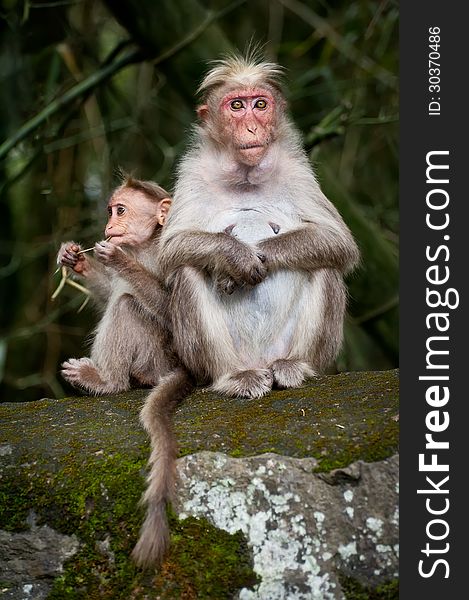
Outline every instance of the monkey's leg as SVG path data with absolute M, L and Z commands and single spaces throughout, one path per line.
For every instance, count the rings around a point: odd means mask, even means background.
M 243 359 L 235 347 L 232 333 L 229 328 L 227 315 L 222 303 L 213 294 L 213 283 L 199 271 L 191 267 L 185 267 L 178 270 L 174 280 L 170 311 L 173 322 L 173 333 L 176 350 L 182 361 L 199 380 L 208 383 L 213 382 L 213 389 L 230 396 L 259 397 L 269 392 L 272 387 L 272 373 L 270 369 L 264 368 L 247 369 Z
M 71 358 L 63 363 L 61 373 L 64 379 L 74 386 L 93 394 L 107 393 L 107 386 L 100 373 L 91 359 L 85 357 L 79 359 Z
M 213 388 L 227 395 L 251 397 L 260 397 L 269 392 L 273 384 L 281 388 L 300 387 L 308 377 L 313 377 L 330 366 L 338 354 L 341 345 L 346 301 L 345 289 L 341 274 L 337 270 L 321 269 L 301 277 L 300 283 L 291 278 L 289 290 L 300 290 L 300 295 L 290 297 L 291 307 L 286 320 L 280 318 L 282 307 L 275 305 L 270 308 L 271 314 L 266 320 L 266 327 L 271 329 L 264 330 L 270 337 L 268 343 L 258 356 L 258 364 L 265 360 L 270 369 L 261 369 L 225 374 L 214 381 Z M 271 288 L 267 297 L 285 298 L 286 287 Z M 271 285 L 286 286 L 283 278 L 276 282 L 273 278 Z M 249 332 L 244 328 L 243 339 L 249 339 Z M 259 309 L 263 310 L 262 298 Z
M 322 373 L 333 364 L 337 357 L 341 348 L 343 340 L 343 328 L 346 310 L 347 298 L 347 291 L 341 274 L 336 270 L 323 270 L 323 297 L 321 317 L 319 321 L 319 326 L 309 353 L 308 361 L 316 372 Z
M 130 376 L 140 385 L 155 386 L 159 381 L 160 377 L 173 370 L 180 362 L 173 349 L 172 338 L 167 329 L 162 328 L 159 321 L 148 315 L 141 314 L 141 322 L 140 326 L 142 329 L 138 335 L 140 340 L 130 367 Z
M 186 366 L 201 382 L 210 383 L 225 374 L 240 371 L 244 367 L 235 349 L 222 307 L 213 294 L 210 280 L 201 272 L 191 267 L 183 267 L 176 272 L 172 285 L 170 311 L 173 327 L 173 336 L 176 352 Z
M 300 387 L 307 378 L 322 372 L 331 365 L 336 357 L 341 345 L 346 296 L 343 281 L 339 272 L 331 269 L 321 269 L 309 274 L 302 275 L 295 281 L 292 274 L 289 289 L 284 279 L 279 279 L 279 289 L 270 290 L 270 297 L 284 298 L 287 289 L 292 290 L 292 296 L 287 299 L 290 307 L 286 320 L 281 318 L 282 312 L 281 304 L 271 307 L 271 314 L 267 322 L 275 323 L 276 327 L 271 329 L 271 336 L 265 347 L 267 363 L 271 368 L 275 387 L 283 388 Z M 271 283 L 275 286 L 275 277 Z
M 130 294 L 123 294 L 116 302 L 109 304 L 97 328 L 91 352 L 91 358 L 71 359 L 63 364 L 62 374 L 66 380 L 90 393 L 98 395 L 121 392 L 130 389 L 130 376 L 135 363 L 141 364 L 146 362 L 152 364 L 154 344 L 151 328 L 146 327 L 138 304 Z M 156 364 L 153 380 L 149 379 L 146 383 L 155 384 L 161 372 L 157 372 Z
M 98 327 L 91 353 L 91 358 L 96 365 L 105 384 L 104 393 L 111 393 L 125 390 L 130 388 L 130 376 L 134 377 L 141 383 L 149 385 L 156 385 L 160 376 L 168 372 L 168 365 L 163 346 L 164 336 L 157 322 L 151 319 L 136 299 L 130 294 L 124 293 L 109 308 Z
M 272 389 L 273 381 L 273 374 L 271 369 L 265 369 L 259 368 L 257 369 L 251 369 L 237 372 L 237 373 L 225 375 L 220 377 L 213 383 L 212 388 L 216 391 L 234 397 L 257 398 L 264 396 Z
M 343 337 L 343 325 L 346 307 L 346 289 L 341 275 L 338 271 L 330 269 L 322 269 L 315 272 L 314 276 L 304 288 L 304 296 L 297 308 L 298 320 L 292 340 L 290 350 L 285 357 L 286 361 L 278 360 L 273 362 L 272 367 L 276 383 L 281 387 L 293 387 L 296 378 L 297 385 L 301 385 L 306 378 L 318 373 L 323 373 L 335 360 L 340 350 Z

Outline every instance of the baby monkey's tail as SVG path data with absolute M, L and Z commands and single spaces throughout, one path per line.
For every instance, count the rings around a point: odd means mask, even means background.
M 146 516 L 140 532 L 139 540 L 132 553 L 132 557 L 136 564 L 142 567 L 153 567 L 160 563 L 169 545 L 169 529 L 166 512 L 166 505 L 173 500 L 176 477 L 177 445 L 172 425 L 173 414 L 177 406 L 191 393 L 195 386 L 195 381 L 185 368 L 181 366 L 162 378 L 158 384 L 150 393 L 145 402 L 140 415 L 141 422 L 150 436 L 151 446 L 151 452 L 149 462 L 150 470 L 147 479 L 147 488 L 140 501 L 147 506 Z

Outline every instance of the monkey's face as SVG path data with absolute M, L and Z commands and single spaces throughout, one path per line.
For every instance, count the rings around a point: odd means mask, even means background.
M 149 198 L 145 193 L 135 190 L 128 189 L 117 192 L 111 198 L 108 204 L 108 220 L 105 230 L 105 236 L 111 238 L 110 242 L 118 246 L 124 245 L 131 246 L 137 246 L 151 239 L 156 229 L 163 225 L 171 202 L 169 198 L 158 201 Z
M 254 166 L 259 164 L 272 140 L 276 119 L 275 101 L 273 95 L 267 90 L 260 88 L 243 88 L 226 94 L 222 99 L 220 108 L 222 123 L 225 133 L 225 139 L 230 142 L 239 158 L 245 165 Z
M 238 160 L 245 165 L 252 166 L 258 165 L 264 156 L 268 147 L 275 137 L 277 122 L 277 112 L 276 99 L 271 91 L 262 87 L 255 86 L 234 89 L 224 94 L 219 101 L 216 110 L 212 102 L 199 108 L 199 116 L 208 124 L 213 136 L 223 144 L 231 148 Z M 216 120 L 209 113 L 215 109 L 218 113 Z M 216 124 L 216 130 L 214 131 L 213 123 L 208 123 L 211 118 Z

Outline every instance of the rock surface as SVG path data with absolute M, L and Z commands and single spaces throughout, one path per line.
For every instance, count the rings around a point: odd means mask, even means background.
M 138 572 L 128 560 L 143 516 L 137 507 L 142 488 L 149 443 L 137 420 L 146 392 L 142 391 L 97 399 L 84 397 L 0 405 L 3 436 L 0 445 L 0 592 L 8 599 L 76 598 L 169 599 L 174 598 L 309 599 L 314 600 L 352 598 L 356 584 L 373 590 L 373 598 L 381 597 L 375 588 L 397 578 L 398 375 L 396 371 L 323 376 L 299 389 L 274 392 L 260 401 L 225 399 L 200 389 L 177 411 L 175 428 L 180 444 L 178 501 L 174 508 L 180 519 L 172 517 L 172 550 L 157 574 Z
M 180 459 L 181 488 L 177 508 L 180 519 L 188 516 L 205 517 L 216 526 L 230 533 L 242 530 L 253 553 L 254 571 L 262 581 L 252 590 L 242 589 L 239 594 L 241 600 L 272 599 L 335 600 L 345 598 L 337 574 L 353 576 L 369 586 L 397 578 L 398 560 L 398 460 L 396 456 L 378 463 L 356 462 L 347 468 L 334 471 L 328 479 L 313 473 L 317 463 L 315 459 L 296 459 L 270 454 L 244 459 L 233 459 L 223 454 L 203 452 Z
M 79 543 L 75 535 L 70 536 L 62 535 L 46 525 L 40 527 L 36 525 L 34 512 L 31 512 L 27 523 L 30 530 L 16 533 L 0 530 L 0 550 L 1 582 L 9 584 L 2 591 L 1 599 L 28 598 L 36 600 L 41 600 L 46 597 L 50 589 L 50 581 L 54 578 L 63 573 L 63 566 L 65 561 L 73 556 L 78 551 Z

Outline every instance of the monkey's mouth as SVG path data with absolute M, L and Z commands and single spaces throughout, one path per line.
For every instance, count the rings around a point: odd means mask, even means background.
M 108 237 L 108 241 L 109 241 L 115 245 L 120 243 L 122 238 L 124 237 L 124 234 L 116 234 Z
M 244 150 L 245 149 L 262 148 L 265 146 L 262 144 L 256 144 L 253 143 L 249 144 L 244 144 L 240 145 L 240 149 Z

